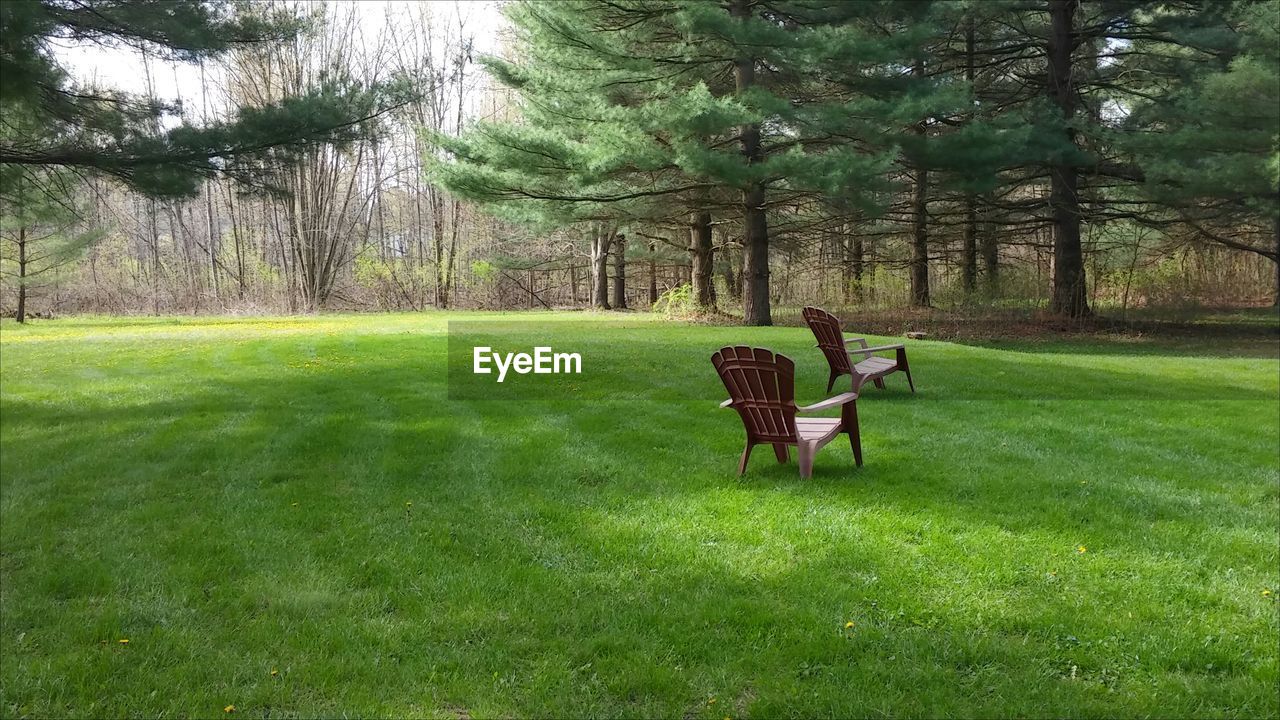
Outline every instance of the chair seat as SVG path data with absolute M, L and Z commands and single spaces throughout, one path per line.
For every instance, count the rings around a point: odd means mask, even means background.
M 897 362 L 891 359 L 874 356 L 857 363 L 854 367 L 860 375 L 868 375 L 882 373 L 892 371 L 897 368 Z
M 810 442 L 828 440 L 837 434 L 841 421 L 837 418 L 802 418 L 796 417 L 795 423 L 798 436 L 800 440 Z

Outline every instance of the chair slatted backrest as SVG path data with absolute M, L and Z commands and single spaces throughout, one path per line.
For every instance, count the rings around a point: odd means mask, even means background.
M 794 362 L 783 355 L 776 355 L 767 349 L 738 346 L 725 347 L 713 354 L 712 361 L 732 401 L 731 406 L 739 412 L 750 438 L 759 442 L 796 442 L 795 418 L 797 410 L 794 400 Z
M 833 372 L 852 374 L 852 365 L 844 341 L 840 321 L 833 315 L 822 309 L 814 307 L 805 307 L 802 312 L 802 316 L 815 336 L 819 348 L 826 358 Z

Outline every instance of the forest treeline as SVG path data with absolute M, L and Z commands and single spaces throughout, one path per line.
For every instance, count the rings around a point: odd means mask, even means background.
M 774 307 L 818 303 L 849 307 L 1026 305 L 1072 319 L 1118 305 L 1274 303 L 1280 288 L 1280 3 L 1180 0 L 793 0 L 516 2 L 503 7 L 510 28 L 491 54 L 478 53 L 464 4 L 410 4 L 386 15 L 373 33 L 357 5 L 168 3 L 189 13 L 175 21 L 135 4 L 29 0 L 3 5 L 0 141 L 4 310 L 143 312 L 306 311 L 328 308 L 672 307 L 737 313 L 748 324 L 770 324 Z M 52 39 L 97 40 L 122 34 L 154 61 L 198 63 L 209 70 L 200 107 L 174 107 L 72 83 L 45 47 Z

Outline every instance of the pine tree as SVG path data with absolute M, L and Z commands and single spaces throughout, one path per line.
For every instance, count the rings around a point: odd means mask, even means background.
M 102 43 L 117 42 L 145 48 L 158 57 L 193 62 L 215 58 L 238 46 L 287 40 L 305 27 L 305 18 L 280 13 L 238 12 L 232 0 L 28 0 L 0 3 L 0 112 L 1 122 L 39 128 L 39 133 L 5 133 L 0 143 L 0 191 L 5 191 L 22 166 L 82 168 L 115 176 L 141 192 L 155 196 L 189 196 L 197 193 L 205 177 L 228 172 L 247 182 L 260 182 L 260 160 L 295 161 L 311 147 L 354 141 L 370 132 L 370 122 L 402 101 L 407 93 L 404 83 L 364 86 L 336 82 L 275 105 L 239 109 L 232 120 L 200 126 L 183 123 L 166 132 L 157 132 L 158 119 L 178 109 L 109 89 L 85 88 L 74 85 L 48 48 L 53 38 Z
M 0 198 L 0 272 L 16 286 L 17 300 L 15 318 L 21 324 L 27 319 L 32 291 L 42 286 L 45 276 L 51 275 L 78 259 L 84 250 L 102 236 L 101 229 L 82 231 L 81 210 L 77 199 L 79 186 L 75 177 L 61 169 L 48 170 L 29 169 L 24 173 L 13 176 L 9 193 Z
M 1026 158 L 1025 168 L 1047 171 L 1054 258 L 1051 311 L 1069 318 L 1089 316 L 1081 228 L 1086 222 L 1127 217 L 1155 223 L 1177 198 L 1189 199 L 1197 177 L 1204 178 L 1202 150 L 1190 150 L 1219 131 L 1191 130 L 1192 125 L 1230 132 L 1232 123 L 1253 140 L 1221 165 L 1244 172 L 1252 178 L 1234 177 L 1265 205 L 1274 207 L 1275 195 L 1268 196 L 1260 169 L 1274 157 L 1273 146 L 1256 138 L 1276 136 L 1276 90 L 1258 75 L 1253 76 L 1255 97 L 1238 99 L 1268 107 L 1232 120 L 1221 104 L 1232 99 L 1209 90 L 1215 84 L 1195 81 L 1219 74 L 1237 54 L 1249 27 L 1270 28 L 1255 40 L 1256 52 L 1275 54 L 1275 3 L 1160 2 L 1156 0 L 1046 0 L 1042 5 L 1007 5 L 1003 11 L 1019 13 L 1021 36 L 1008 38 L 1010 48 L 1033 46 L 1043 53 L 1044 81 L 1023 82 L 1023 89 L 1038 90 L 1050 105 L 1023 95 L 1002 109 L 1034 130 L 1026 145 L 1014 153 Z M 1142 183 L 1152 206 L 1134 206 L 1134 194 Z M 1227 195 L 1237 196 L 1241 186 L 1230 181 L 1221 186 Z M 1027 67 L 1015 50 L 1007 67 Z M 1215 115 L 1228 118 L 1220 123 L 1208 119 Z M 1190 163 L 1184 161 L 1198 153 L 1201 159 Z M 1209 92 L 1197 103 L 1194 94 Z M 1233 83 L 1225 78 L 1219 88 Z
M 741 234 L 744 322 L 770 324 L 770 246 L 789 246 L 788 226 L 846 228 L 884 217 L 899 197 L 908 208 L 913 302 L 930 303 L 929 262 L 944 253 L 949 228 L 959 228 L 962 285 L 968 293 L 976 289 L 980 256 L 989 287 L 994 287 L 999 255 L 993 227 L 1051 228 L 1053 243 L 1052 311 L 1072 319 L 1089 316 L 1082 235 L 1083 224 L 1123 216 L 1151 218 L 1174 207 L 1168 188 L 1183 187 L 1184 204 L 1205 205 L 1170 176 L 1177 159 L 1140 143 L 1160 123 L 1179 126 L 1187 148 L 1196 132 L 1189 121 L 1235 86 L 1257 86 L 1265 59 L 1221 64 L 1248 12 L 1269 19 L 1261 4 L 1164 3 L 1153 0 L 1066 0 L 971 2 L 734 0 L 726 3 L 621 1 L 603 3 L 525 3 L 512 9 L 525 49 L 518 63 L 490 62 L 496 75 L 524 95 L 524 118 L 518 125 L 484 126 L 451 147 L 455 160 L 436 174 L 449 188 L 485 202 L 524 206 L 504 211 L 560 222 L 669 223 L 673 217 L 689 217 L 695 284 L 704 303 L 712 291 L 708 212 Z M 1231 167 L 1248 173 L 1255 212 L 1275 207 L 1264 181 L 1269 119 L 1250 135 L 1255 141 Z M 1142 117 L 1142 97 L 1152 98 L 1160 119 L 1125 125 L 1124 116 Z M 843 239 L 848 268 L 863 267 L 853 242 Z M 1145 180 L 1151 209 L 1137 209 L 1132 198 Z M 1154 76 L 1129 46 L 1160 59 Z M 1135 67 L 1158 80 L 1149 88 L 1133 79 Z M 784 209 L 794 220 L 769 229 Z M 1174 78 L 1204 78 L 1179 90 Z M 1238 118 L 1237 126 L 1260 117 L 1261 109 Z M 592 255 L 602 264 L 608 248 Z M 1166 192 L 1161 200 L 1151 178 Z
M 1123 127 L 1123 148 L 1131 154 L 1143 182 L 1141 196 L 1154 205 L 1142 220 L 1158 227 L 1188 226 L 1198 238 L 1269 258 L 1276 264 L 1276 303 L 1280 303 L 1280 5 L 1268 2 L 1203 7 L 1199 13 L 1162 18 L 1165 32 L 1181 51 L 1170 54 L 1146 40 L 1135 41 L 1130 48 L 1134 59 L 1125 66 L 1140 78 L 1177 78 L 1177 84 L 1163 89 L 1158 82 L 1144 82 Z
M 834 212 L 835 226 L 857 228 L 863 223 L 883 219 L 901 195 L 907 194 L 909 269 L 912 304 L 930 305 L 929 264 L 937 249 L 929 231 L 936 224 L 938 195 L 992 187 L 998 166 L 990 150 L 1004 141 L 993 128 L 975 121 L 969 84 L 953 79 L 947 49 L 965 6 L 938 2 L 828 3 L 796 3 L 792 17 L 798 26 L 813 30 L 796 35 L 804 50 L 798 58 L 798 73 L 812 80 L 796 95 L 802 99 L 795 123 L 806 145 L 808 170 L 799 168 L 786 182 L 797 191 L 817 191 Z M 851 280 L 857 282 L 863 266 L 861 237 L 844 241 Z
M 480 124 L 461 138 L 434 137 L 451 155 L 450 162 L 434 164 L 433 178 L 451 191 L 486 204 L 505 216 L 541 227 L 579 225 L 585 229 L 592 269 L 593 305 L 609 308 L 606 261 L 610 248 L 618 243 L 618 228 L 629 223 L 673 222 L 680 217 L 694 217 L 690 231 L 695 295 L 703 305 L 710 305 L 711 252 L 709 208 L 717 183 L 704 166 L 704 148 L 711 138 L 725 136 L 739 112 L 730 102 L 712 95 L 696 60 L 681 60 L 678 52 L 654 39 L 656 35 L 674 33 L 675 9 L 652 3 L 606 4 L 525 3 L 507 11 L 520 34 L 521 60 L 514 64 L 491 58 L 483 60 L 497 78 L 520 93 L 523 113 L 520 123 Z M 673 76 L 672 63 L 687 70 Z
M 437 178 L 453 191 L 491 203 L 524 204 L 523 212 L 544 220 L 558 216 L 561 222 L 690 216 L 697 296 L 707 303 L 711 290 L 710 228 L 708 215 L 725 191 L 737 193 L 743 247 L 742 286 L 744 323 L 771 324 L 769 280 L 770 205 L 793 206 L 804 197 L 840 196 L 840 203 L 860 205 L 889 186 L 878 179 L 899 154 L 903 129 L 925 121 L 934 99 L 921 97 L 893 66 L 910 33 L 885 37 L 877 14 L 850 9 L 857 4 L 736 0 L 723 7 L 702 2 L 525 3 L 510 11 L 524 42 L 520 63 L 488 61 L 498 78 L 524 95 L 524 120 L 518 125 L 482 126 L 461 141 L 439 140 L 453 152 L 454 162 L 437 170 Z M 918 13 L 902 2 L 877 11 L 911 27 Z

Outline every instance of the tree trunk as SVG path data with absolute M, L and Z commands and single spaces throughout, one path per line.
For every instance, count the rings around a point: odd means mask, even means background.
M 200 298 L 199 269 L 193 261 L 191 235 L 182 216 L 186 203 L 176 204 L 171 201 L 165 204 L 174 256 L 179 269 L 185 278 L 186 292 L 181 292 L 181 284 L 175 282 L 175 305 L 181 306 L 185 299 L 193 315 L 200 311 Z
M 744 324 L 756 326 L 772 325 L 770 307 L 768 230 L 765 206 L 766 192 L 763 182 L 755 180 L 749 182 L 743 190 L 744 235 L 743 290 Z M 759 124 L 747 124 L 740 127 L 742 153 L 749 168 L 763 162 Z M 755 85 L 755 57 L 737 57 L 734 63 L 735 89 L 740 96 Z M 747 0 L 731 0 L 730 14 L 745 24 L 751 15 L 751 3 Z
M 697 307 L 701 310 L 712 310 L 715 304 L 712 292 L 713 280 L 713 266 L 712 217 L 709 211 L 700 211 L 692 214 L 692 222 L 690 228 L 690 248 L 692 264 L 692 295 Z
M 649 245 L 648 278 L 648 286 L 649 304 L 651 308 L 658 300 L 657 279 L 656 274 L 657 270 L 656 259 L 656 244 L 650 241 Z
M 227 212 L 231 225 L 233 241 L 237 267 L 237 275 L 238 297 L 240 301 L 244 299 L 246 287 L 244 259 L 239 228 L 239 216 L 233 204 L 231 188 L 227 186 Z
M 612 305 L 614 309 L 626 309 L 627 305 L 625 280 L 626 276 L 626 241 L 624 235 L 618 234 L 612 244 L 614 256 L 614 284 L 612 290 L 613 294 Z
M 220 300 L 219 283 L 217 271 L 217 253 L 220 242 L 220 233 L 215 219 L 214 208 L 214 194 L 216 186 L 215 182 L 211 180 L 205 183 L 205 193 L 207 217 L 209 230 L 208 247 L 209 264 L 211 284 L 215 303 Z M 199 63 L 201 79 L 202 121 L 207 123 L 209 119 L 207 80 L 203 59 Z
M 769 274 L 769 253 L 766 222 L 762 206 L 764 201 L 764 189 L 758 186 L 744 194 L 747 210 L 745 219 L 746 223 L 743 270 L 743 287 L 744 323 L 748 325 L 761 326 L 771 325 Z
M 443 276 L 443 286 L 441 296 L 443 302 L 442 307 L 449 307 L 452 300 L 452 294 L 454 274 L 461 219 L 461 202 L 455 198 L 452 203 L 450 241 L 447 254 L 444 259 Z
M 912 206 L 913 210 L 912 249 L 909 266 L 910 277 L 911 305 L 919 307 L 929 307 L 930 301 L 928 255 L 928 246 L 927 205 L 929 176 L 928 169 L 919 165 L 916 169 Z M 913 62 L 912 75 L 923 78 L 924 74 L 924 61 L 918 58 Z M 914 129 L 923 142 L 927 133 L 926 119 L 921 119 Z
M 910 262 L 910 285 L 912 306 L 925 307 L 930 305 L 928 254 L 927 204 L 928 180 L 928 171 L 922 168 L 918 168 L 916 174 L 913 202 L 913 221 L 912 250 Z
M 148 211 L 150 235 L 150 246 L 152 258 L 152 304 L 153 314 L 159 316 L 159 304 L 160 300 L 159 295 L 160 258 L 159 251 L 159 235 L 157 221 L 157 212 L 155 200 L 148 200 Z
M 207 249 L 208 253 L 211 284 L 215 302 L 220 301 L 220 293 L 217 269 L 217 252 L 220 241 L 220 234 L 215 215 L 213 201 L 214 185 L 211 180 L 205 184 L 207 218 L 209 230 L 209 244 Z
M 18 251 L 18 298 L 15 318 L 17 323 L 25 323 L 26 311 L 27 288 L 26 283 L 27 267 L 26 244 L 26 225 L 19 226 L 17 247 Z
M 1070 318 L 1082 318 L 1090 315 L 1086 294 L 1086 281 L 1081 240 L 1081 225 L 1077 169 L 1068 162 L 1058 162 L 1050 167 L 1051 186 L 1049 202 L 1053 216 L 1053 240 L 1054 262 L 1051 312 Z M 1051 98 L 1057 106 L 1065 122 L 1069 125 L 1075 113 L 1076 98 L 1072 77 L 1072 51 L 1074 47 L 1074 14 L 1079 0 L 1049 0 L 1051 27 L 1048 42 L 1048 87 Z M 1066 131 L 1068 142 L 1075 146 L 1077 141 L 1073 130 L 1069 126 Z
M 451 222 L 451 235 L 448 254 L 445 259 L 443 283 L 443 294 L 444 306 L 448 306 L 451 299 L 461 219 L 461 202 L 455 196 L 452 203 Z M 456 95 L 454 136 L 461 136 L 464 122 L 464 112 L 466 105 L 464 98 L 467 87 L 465 69 L 471 50 L 470 42 L 458 43 L 458 52 L 456 74 L 452 76 L 456 81 Z M 463 15 L 457 12 L 459 38 L 463 37 Z
M 429 196 L 432 216 L 432 242 L 434 285 L 434 305 L 441 309 L 447 307 L 447 299 L 444 294 L 444 279 L 443 275 L 444 259 L 444 201 L 439 189 L 431 188 Z
M 989 222 L 984 224 L 984 230 L 981 240 L 980 245 L 983 262 L 984 285 L 987 293 L 993 297 L 999 295 L 999 252 L 996 234 Z
M 742 266 L 741 258 L 735 258 L 733 251 L 732 246 L 726 245 L 724 252 L 725 256 L 726 272 L 726 285 L 729 296 L 740 299 L 743 291 L 741 270 Z M 738 270 L 735 273 L 735 266 Z
M 1273 260 L 1275 264 L 1275 297 L 1273 302 L 1273 306 L 1280 307 L 1280 216 L 1277 216 L 1274 226 L 1275 230 L 1275 248 L 1276 254 Z
M 592 231 L 590 251 L 591 297 L 592 306 L 601 309 L 610 309 L 608 298 L 608 284 L 607 261 L 611 236 L 600 226 L 595 226 Z
M 857 234 L 857 225 L 850 225 L 851 231 L 847 239 L 847 261 L 846 300 L 851 303 L 861 303 L 863 299 L 863 280 L 865 264 L 864 259 L 864 246 L 862 237 Z
M 965 220 L 962 251 L 962 284 L 966 295 L 971 294 L 976 290 L 977 278 L 977 237 L 976 200 L 974 193 L 965 192 Z M 969 14 L 965 20 L 965 78 L 976 99 L 975 77 L 975 28 L 973 15 Z M 975 119 L 976 111 L 971 111 L 969 117 L 970 123 Z
M 965 199 L 965 219 L 961 259 L 963 288 L 966 294 L 971 294 L 976 290 L 977 282 L 977 217 L 974 194 L 968 193 Z
M 724 249 L 723 264 L 725 285 L 728 297 L 738 297 L 740 290 L 737 286 L 737 275 L 734 270 L 734 265 L 729 247 L 726 245 Z

